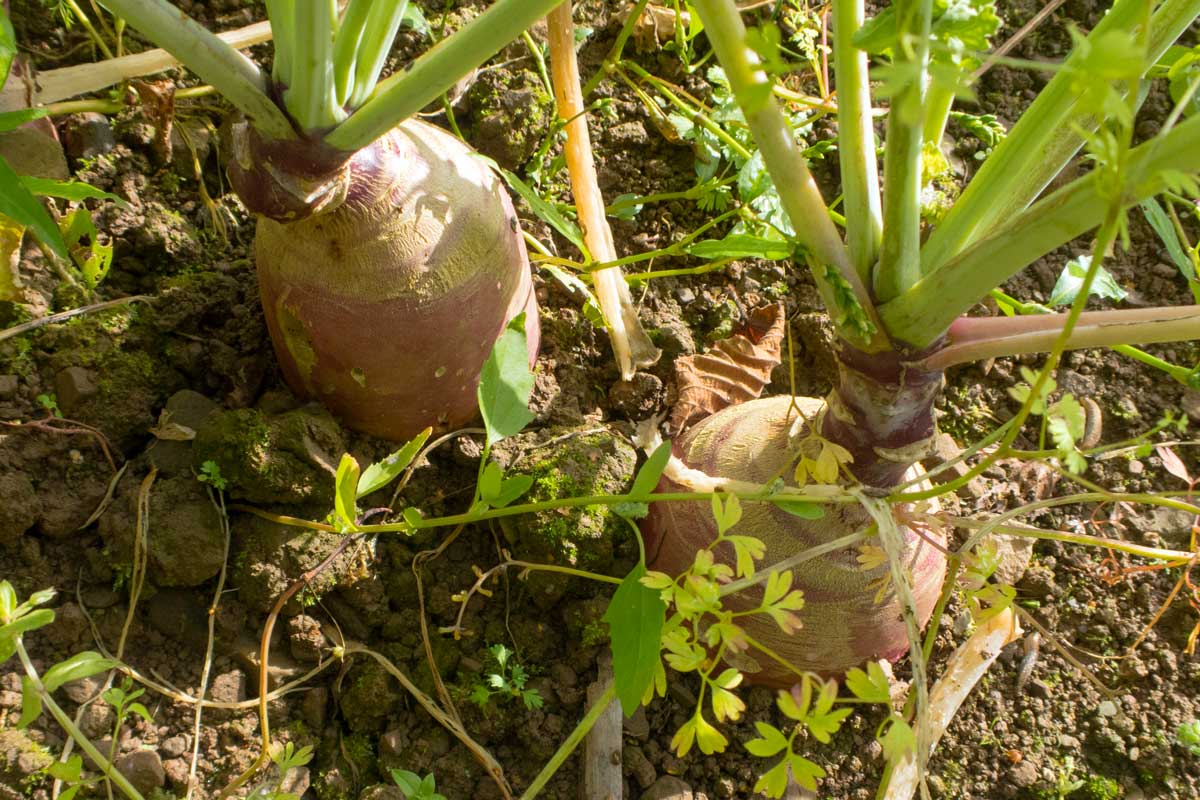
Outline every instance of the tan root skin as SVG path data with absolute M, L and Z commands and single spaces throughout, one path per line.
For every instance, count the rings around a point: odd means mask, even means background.
M 380 170 L 377 185 L 353 188 L 344 204 L 331 211 L 286 225 L 260 217 L 255 251 L 264 310 L 284 375 L 296 393 L 319 400 L 352 427 L 385 438 L 403 441 L 428 426 L 444 430 L 469 424 L 477 415 L 475 393 L 482 365 L 505 324 L 524 310 L 531 365 L 535 359 L 539 334 L 537 309 L 525 249 L 515 213 L 502 184 L 465 145 L 439 128 L 411 119 L 400 126 L 380 145 L 391 149 L 382 163 L 398 165 L 391 171 Z M 364 203 L 355 200 L 365 195 L 383 195 L 380 201 Z
M 794 570 L 794 586 L 805 591 L 806 606 L 799 614 L 805 627 L 788 638 L 765 614 L 742 619 L 750 635 L 786 658 L 798 669 L 834 675 L 882 656 L 894 660 L 908 651 L 908 638 L 895 597 L 889 588 L 882 605 L 873 605 L 878 580 L 887 574 L 887 566 L 864 570 L 858 560 L 860 549 L 853 548 L 806 562 Z M 658 491 L 679 491 L 698 484 L 717 487 L 765 485 L 778 475 L 788 481 L 793 463 L 792 435 L 797 419 L 788 396 L 765 398 L 731 407 L 703 421 L 674 444 L 680 464 L 672 464 Z M 766 543 L 767 552 L 759 567 L 764 568 L 798 552 L 866 528 L 870 519 L 858 505 L 826 504 L 824 518 L 805 521 L 767 503 L 746 503 L 734 533 L 754 536 Z M 676 575 L 691 564 L 695 552 L 717 538 L 709 503 L 655 503 L 644 525 L 652 568 Z M 906 553 L 918 576 L 914 579 L 920 622 L 927 622 L 941 586 L 946 564 L 939 551 L 910 531 L 906 537 Z M 797 676 L 764 656 L 754 656 L 764 669 L 746 679 L 770 685 L 790 685 Z M 826 404 L 817 398 L 795 398 L 795 404 L 806 419 L 815 420 Z M 761 597 L 749 591 L 739 602 L 752 607 Z M 737 608 L 741 595 L 732 595 L 730 604 Z

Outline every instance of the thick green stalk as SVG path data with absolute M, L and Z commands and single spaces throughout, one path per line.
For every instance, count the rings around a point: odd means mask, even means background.
M 932 0 L 903 0 L 897 3 L 899 32 L 894 60 L 907 77 L 907 84 L 892 96 L 888 120 L 884 162 L 883 209 L 885 233 L 873 279 L 874 294 L 882 303 L 893 299 L 917 282 L 920 276 L 921 166 L 923 107 L 932 11 Z
M 284 101 L 287 109 L 305 131 L 317 131 L 330 127 L 344 118 L 344 113 L 336 102 L 333 69 L 333 39 L 336 22 L 336 0 L 310 0 L 298 8 L 295 19 L 292 80 L 284 94 Z
M 466 74 L 484 62 L 558 4 L 559 0 L 499 0 L 478 17 L 411 63 L 408 69 L 393 75 L 378 85 L 369 99 L 326 137 L 327 144 L 344 151 L 355 151 L 367 145 L 444 93 Z
M 266 94 L 264 76 L 253 63 L 206 29 L 186 16 L 165 0 L 101 0 L 104 5 L 115 14 L 121 16 L 146 37 L 173 55 L 206 82 L 216 87 L 221 94 L 248 117 L 256 129 L 267 136 L 280 139 L 295 139 L 295 133 L 286 116 Z
M 361 105 L 374 90 L 386 61 L 391 45 L 402 22 L 407 5 L 407 0 L 390 0 L 384 3 L 377 0 L 372 5 L 359 49 L 349 102 L 351 109 Z
M 347 105 L 353 86 L 353 80 L 360 44 L 372 5 L 371 0 L 350 0 L 344 11 L 334 42 L 334 73 L 338 103 L 343 106 Z
M 924 104 L 925 114 L 923 133 L 924 142 L 933 143 L 940 148 L 945 129 L 955 96 L 952 88 L 932 83 L 928 89 Z
M 710 43 L 723 68 L 801 244 L 808 250 L 815 280 L 831 316 L 841 322 L 838 333 L 865 351 L 884 350 L 888 345 L 876 321 L 874 306 L 850 259 L 849 252 L 828 215 L 827 207 L 800 151 L 796 146 L 794 134 L 771 93 L 770 79 L 761 68 L 758 55 L 746 45 L 746 32 L 737 6 L 727 0 L 696 0 L 694 6 L 700 14 Z
M 274 52 L 272 68 L 272 76 L 275 82 L 286 86 L 292 79 L 293 49 L 295 38 L 295 3 L 290 0 L 266 0 L 266 8 L 271 30 Z
M 918 347 L 927 346 L 940 336 L 952 322 L 993 289 L 1042 256 L 1103 222 L 1110 201 L 1098 190 L 1096 176 L 1092 173 L 1071 183 L 1038 202 L 919 282 L 905 293 L 878 309 L 891 337 Z M 1200 173 L 1200 117 L 1192 117 L 1164 135 L 1139 146 L 1130 152 L 1123 201 L 1127 208 L 1166 189 L 1168 172 Z
M 922 273 L 927 275 L 1006 221 L 1027 208 L 1077 153 L 1083 141 L 1078 129 L 1089 122 L 1076 108 L 1077 94 L 1073 88 L 1074 77 L 1069 70 L 1061 70 L 1047 85 L 1005 138 L 992 153 L 924 245 L 921 256 Z M 1148 63 L 1154 63 L 1200 14 L 1200 0 L 1166 0 L 1152 17 L 1148 43 Z M 1144 12 L 1146 0 L 1119 0 L 1087 37 L 1093 44 L 1113 30 L 1133 29 Z
M 882 222 L 867 54 L 853 47 L 852 38 L 863 23 L 865 14 L 863 0 L 834 0 L 834 59 L 837 96 L 839 158 L 846 223 L 846 240 L 852 262 L 861 280 L 866 283 L 877 258 L 882 236 Z

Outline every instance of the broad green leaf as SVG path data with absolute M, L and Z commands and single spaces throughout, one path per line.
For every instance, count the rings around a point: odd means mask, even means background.
M 478 399 L 487 433 L 487 443 L 489 447 L 499 441 L 520 432 L 535 416 L 527 407 L 534 383 L 533 375 L 529 368 L 527 343 L 525 331 L 525 314 L 521 313 L 508 324 L 495 344 L 482 370 L 478 392 Z
M 701 241 L 686 247 L 686 253 L 707 260 L 714 260 L 722 258 L 745 258 L 750 257 L 768 260 L 786 260 L 792 258 L 795 248 L 788 242 L 744 234 L 730 234 L 721 240 L 712 239 Z
M 410 526 L 414 528 L 423 520 L 423 516 L 419 509 L 410 506 L 403 509 L 402 516 L 405 522 Z
M 17 53 L 17 45 L 14 31 L 7 13 L 7 5 L 0 5 L 0 88 L 5 84 L 10 73 L 12 63 Z
M 671 441 L 663 441 L 651 454 L 646 461 L 638 471 L 629 494 L 634 500 L 640 500 L 649 496 L 657 487 L 662 474 L 671 456 Z
M 29 191 L 36 195 L 54 197 L 74 201 L 81 201 L 87 199 L 102 199 L 111 201 L 122 207 L 127 207 L 127 203 L 119 196 L 102 190 L 80 181 L 65 181 L 27 176 L 22 176 L 21 181 Z
M 337 470 L 335 481 L 335 514 L 341 526 L 347 530 L 353 530 L 357 520 L 356 490 L 360 479 L 360 469 L 357 460 L 347 452 L 342 457 Z
M 12 130 L 30 121 L 47 116 L 48 112 L 45 108 L 26 108 L 0 113 L 0 133 Z
M 59 780 L 69 783 L 73 783 L 79 780 L 82 773 L 82 757 L 76 754 L 70 756 L 66 762 L 56 761 L 49 765 L 46 770 L 51 776 Z
M 397 769 L 391 769 L 391 775 L 392 779 L 405 795 L 406 797 L 410 797 L 416 794 L 420 789 L 422 781 L 421 777 L 417 774 L 410 771 Z
M 498 493 L 490 500 L 493 508 L 503 508 L 523 496 L 531 487 L 533 483 L 533 477 L 528 475 L 518 475 L 504 479 Z
M 61 259 L 68 260 L 67 248 L 59 229 L 47 211 L 36 198 L 24 185 L 21 180 L 4 159 L 0 157 L 0 213 L 26 228 Z
M 1084 255 L 1067 263 L 1057 281 L 1046 304 L 1052 307 L 1069 305 L 1075 301 L 1091 264 L 1091 255 Z M 1127 294 L 1108 271 L 1102 267 L 1097 267 L 1096 274 L 1091 287 L 1091 296 L 1111 299 L 1119 301 L 1125 298 Z
M 74 655 L 51 667 L 42 678 L 43 688 L 48 692 L 52 692 L 66 683 L 117 667 L 118 662 L 93 651 L 85 651 Z
M 403 446 L 382 460 L 369 465 L 361 474 L 356 491 L 357 498 L 361 498 L 384 487 L 399 476 L 412 462 L 432 433 L 432 428 L 427 428 Z
M 661 648 L 661 634 L 665 619 L 666 606 L 660 597 L 660 593 L 642 584 L 640 580 L 646 573 L 645 565 L 638 563 L 623 580 L 614 594 L 602 619 L 609 625 L 613 656 L 614 685 L 625 716 L 630 716 L 635 712 L 648 688 L 653 682 Z
M 784 758 L 760 777 L 754 786 L 754 791 L 764 793 L 771 798 L 782 798 L 787 789 L 789 781 L 788 760 Z
M 17 723 L 18 729 L 24 729 L 38 718 L 42 711 L 42 697 L 32 678 L 25 675 L 22 679 L 22 694 L 21 715 Z
M 529 204 L 536 215 L 556 230 L 578 248 L 588 262 L 593 258 L 586 246 L 582 233 L 576 224 L 568 220 L 552 205 L 539 196 L 535 190 L 509 170 L 500 169 L 511 188 Z
M 782 510 L 788 513 L 803 519 L 819 519 L 823 517 L 825 513 L 821 505 L 809 502 L 796 500 L 796 501 L 789 500 L 781 501 L 776 500 L 775 505 Z
M 499 495 L 503 476 L 503 470 L 497 463 L 488 461 L 480 478 L 478 487 L 480 498 L 489 503 Z

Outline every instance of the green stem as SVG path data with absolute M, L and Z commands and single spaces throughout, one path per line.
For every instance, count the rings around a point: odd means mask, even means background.
M 125 19 L 151 41 L 169 52 L 206 82 L 216 87 L 223 96 L 249 118 L 256 130 L 269 137 L 280 139 L 295 139 L 295 133 L 285 114 L 266 94 L 264 77 L 259 69 L 249 60 L 199 24 L 187 17 L 165 0 L 102 0 L 105 6 Z
M 479 16 L 448 38 L 443 40 L 410 64 L 406 70 L 397 73 L 380 83 L 363 105 L 325 137 L 328 144 L 342 151 L 356 151 L 376 140 L 401 121 L 411 116 L 448 90 L 465 75 L 488 59 L 541 17 L 545 16 L 561 0 L 498 0 Z
M 143 800 L 142 795 L 112 764 L 91 742 L 75 724 L 71 717 L 55 702 L 49 692 L 45 691 L 39 675 L 23 644 L 22 638 L 19 634 L 13 640 L 17 654 L 27 674 L 41 698 L 44 706 L 68 735 L 77 743 L 104 775 L 116 785 L 130 800 Z
M 533 800 L 539 793 L 587 735 L 616 696 L 615 684 L 610 682 L 603 693 L 597 699 L 584 717 L 521 796 L 521 800 Z
M 922 138 L 924 142 L 933 143 L 940 149 L 942 140 L 955 97 L 953 89 L 934 82 L 928 89 L 924 104 L 925 114 Z
M 928 274 L 1026 208 L 1070 161 L 1083 143 L 1079 127 L 1089 127 L 1087 118 L 1076 109 L 1077 93 L 1073 87 L 1075 79 L 1071 69 L 1064 69 L 1051 80 L 986 161 L 924 245 L 921 257 L 922 274 Z M 1147 64 L 1153 64 L 1200 13 L 1200 0 L 1166 0 L 1153 16 L 1149 33 Z M 1093 45 L 1115 30 L 1133 30 L 1144 13 L 1146 0 L 1119 0 L 1086 38 Z M 1078 63 L 1077 55 L 1066 63 Z
M 853 47 L 852 38 L 862 25 L 865 15 L 864 0 L 836 0 L 833 4 L 834 18 L 834 60 L 837 95 L 839 161 L 844 199 L 843 203 L 846 220 L 846 238 L 851 260 L 861 280 L 865 283 L 877 258 L 882 236 L 881 202 L 879 192 L 875 139 L 866 53 Z
M 593 92 L 606 75 L 612 72 L 615 66 L 621 62 L 624 48 L 637 25 L 647 5 L 650 0 L 638 0 L 631 10 L 612 47 L 597 71 L 582 88 L 582 93 L 585 99 Z
M 629 62 L 618 73 L 633 90 L 641 94 L 641 90 L 625 74 L 625 68 L 645 81 L 652 84 L 659 93 L 691 122 L 702 127 L 722 141 L 729 149 L 745 161 L 752 157 L 752 153 L 748 150 L 704 111 L 693 107 L 670 90 L 669 85 L 664 81 L 648 72 L 634 62 Z M 648 97 L 643 97 L 643 103 L 648 109 L 657 108 Z
M 296 10 L 294 35 L 292 80 L 283 96 L 288 110 L 305 131 L 319 131 L 337 123 L 345 116 L 336 101 L 333 68 L 333 38 L 336 21 L 336 0 L 308 0 Z
M 1112 346 L 1113 351 L 1134 359 L 1142 363 L 1165 372 L 1178 382 L 1190 388 L 1200 388 L 1193 385 L 1196 375 L 1195 370 L 1171 363 L 1136 347 L 1126 344 Z M 1187 338 L 1194 340 L 1200 338 L 1200 332 Z
M 375 1 L 371 5 L 370 12 L 357 54 L 351 92 L 347 102 L 352 109 L 364 103 L 375 89 L 396 34 L 403 20 L 408 0 L 390 0 L 386 2 Z
M 907 84 L 893 95 L 889 112 L 884 159 L 883 202 L 884 235 L 873 281 L 875 294 L 883 303 L 893 299 L 917 282 L 920 276 L 922 108 L 928 61 L 928 45 L 932 11 L 932 0 L 902 0 L 897 3 L 899 30 L 894 60 L 909 78 Z
M 771 93 L 771 80 L 761 69 L 757 55 L 746 44 L 746 31 L 737 6 L 727 0 L 696 0 L 694 6 L 700 14 L 711 45 L 725 71 L 736 100 L 741 108 L 797 236 L 809 253 L 813 275 L 824 302 L 834 318 L 841 321 L 839 333 L 861 349 L 871 351 L 885 349 L 888 344 L 877 323 L 874 305 L 850 259 L 850 255 L 828 213 L 824 200 L 795 141 L 792 130 Z M 835 286 L 826 270 L 832 270 L 841 286 Z M 849 303 L 857 305 L 857 309 L 848 308 Z
M 90 20 L 84 12 L 78 5 L 76 0 L 66 0 L 66 3 L 75 17 L 89 35 L 92 40 L 97 46 L 106 59 L 113 59 L 114 55 L 102 37 L 92 24 Z
M 294 59 L 295 27 L 295 3 L 291 0 L 266 0 L 266 8 L 271 30 L 274 53 L 272 68 L 272 76 L 275 82 L 287 86 L 291 84 Z
M 958 317 L 994 288 L 1042 256 L 1096 226 L 1106 216 L 1109 201 L 1100 190 L 1096 173 L 1090 173 L 1051 194 L 944 264 L 899 297 L 881 306 L 878 312 L 892 337 L 921 348 L 931 343 Z M 1200 172 L 1200 116 L 1191 118 L 1130 152 L 1123 178 L 1122 203 L 1127 207 L 1163 191 L 1171 174 Z
M 349 101 L 353 86 L 356 65 L 364 32 L 372 5 L 371 0 L 350 0 L 345 9 L 334 40 L 333 67 L 337 103 L 344 107 Z
M 1070 544 L 1108 549 L 1151 560 L 1163 561 L 1172 567 L 1188 563 L 1196 555 L 1190 552 L 1151 547 L 1137 544 L 1119 539 L 1113 539 L 1065 531 L 1041 529 L 1022 525 L 980 520 L 970 518 L 946 517 L 944 521 L 957 528 L 974 531 L 986 529 L 991 532 L 1037 539 L 1058 541 Z

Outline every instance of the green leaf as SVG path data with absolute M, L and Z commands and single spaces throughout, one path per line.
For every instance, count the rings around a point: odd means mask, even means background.
M 1091 264 L 1091 255 L 1084 255 L 1067 263 L 1059 277 L 1046 304 L 1052 307 L 1070 305 L 1075 301 Z M 1125 298 L 1127 294 L 1108 271 L 1101 266 L 1096 268 L 1096 274 L 1091 287 L 1091 296 L 1111 299 L 1119 301 Z
M 76 754 L 70 756 L 66 762 L 56 761 L 49 765 L 46 769 L 47 773 L 57 779 L 67 783 L 75 783 L 80 779 L 82 772 L 82 757 Z
M 405 522 L 410 526 L 415 528 L 423 519 L 423 516 L 419 509 L 410 506 L 403 509 L 402 516 Z
M 8 580 L 0 580 L 0 621 L 6 621 L 11 619 L 19 603 L 18 597 L 14 589 Z
M 718 527 L 718 533 L 723 536 L 727 531 L 736 525 L 743 515 L 738 496 L 730 494 L 724 495 L 727 499 L 722 503 L 723 493 L 713 493 L 711 500 L 713 515 Z
M 769 757 L 785 749 L 788 745 L 787 737 L 776 728 L 768 723 L 757 721 L 755 726 L 761 738 L 751 740 L 745 743 L 746 749 L 752 754 L 759 757 Z
M 524 495 L 531 488 L 534 478 L 528 475 L 516 475 L 503 481 L 498 492 L 491 502 L 492 507 L 497 508 L 505 507 Z
M 890 702 L 890 688 L 888 680 L 881 666 L 876 662 L 868 662 L 866 672 L 858 668 L 852 668 L 847 674 L 845 679 L 846 687 L 853 693 L 855 697 L 866 702 L 886 704 Z
M 891 718 L 891 723 L 886 732 L 880 740 L 885 757 L 889 763 L 893 764 L 910 752 L 915 749 L 916 742 L 915 731 L 902 719 L 894 714 Z
M 789 779 L 788 760 L 784 758 L 760 777 L 754 786 L 754 791 L 764 793 L 771 798 L 781 798 L 787 790 Z
M 32 677 L 22 676 L 22 712 L 17 724 L 18 729 L 23 729 L 40 717 L 42 710 L 42 697 Z
M 392 779 L 405 795 L 407 797 L 411 797 L 420 791 L 422 780 L 419 775 L 410 771 L 397 769 L 391 769 L 391 775 Z
M 403 446 L 382 460 L 369 465 L 362 473 L 359 479 L 356 491 L 357 498 L 361 498 L 382 488 L 394 480 L 410 465 L 432 433 L 432 428 L 428 427 Z
M 356 492 L 360 477 L 360 469 L 357 460 L 347 452 L 342 457 L 337 470 L 335 481 L 335 514 L 343 530 L 353 530 L 356 526 L 357 517 Z
M 613 655 L 614 685 L 625 716 L 631 716 L 639 706 L 643 696 L 653 680 L 661 648 L 660 640 L 665 618 L 666 606 L 660 598 L 660 593 L 643 585 L 639 580 L 647 573 L 644 564 L 638 563 L 624 579 L 614 594 L 603 617 L 603 621 L 609 625 Z
M 6 112 L 0 113 L 0 133 L 12 130 L 30 121 L 44 117 L 48 115 L 48 111 L 44 108 L 25 108 Z M 4 81 L 0 81 L 1 86 Z
M 12 63 L 17 53 L 17 45 L 14 30 L 9 19 L 6 9 L 6 5 L 0 5 L 0 88 L 5 84 L 10 73 Z
M 42 679 L 43 686 L 46 692 L 52 692 L 66 683 L 114 668 L 120 662 L 104 657 L 95 651 L 85 651 L 74 655 L 51 667 L 46 673 Z
M 823 507 L 819 504 L 803 501 L 798 501 L 786 500 L 782 501 L 776 500 L 774 502 L 777 507 L 786 512 L 795 516 L 805 519 L 813 520 L 822 518 L 825 513 Z
M 535 417 L 528 407 L 534 380 L 529 368 L 524 311 L 508 324 L 495 344 L 482 370 L 478 393 L 478 399 L 487 433 L 487 443 L 489 447 L 499 441 L 520 432 Z
M 787 760 L 794 780 L 802 787 L 812 792 L 816 791 L 817 780 L 825 776 L 825 771 L 815 763 L 794 753 L 790 753 Z
M 501 169 L 501 172 L 512 189 L 528 203 L 536 215 L 562 235 L 578 248 L 586 260 L 591 261 L 592 257 L 586 246 L 581 231 L 575 223 L 568 220 L 551 204 L 541 198 L 535 190 L 509 170 Z
M 651 454 L 646 461 L 638 471 L 629 494 L 632 500 L 641 500 L 652 494 L 657 487 L 662 474 L 671 456 L 671 441 L 663 441 Z
M 751 257 L 769 260 L 786 260 L 792 258 L 795 248 L 788 242 L 744 234 L 731 234 L 722 239 L 713 239 L 701 241 L 688 246 L 685 250 L 688 254 L 707 260 L 714 260 L 722 258 L 744 258 Z
M 1146 218 L 1166 248 L 1173 262 L 1189 283 L 1195 301 L 1200 302 L 1200 283 L 1198 285 L 1195 265 L 1181 243 L 1177 232 L 1168 215 L 1153 197 L 1141 202 L 1140 206 Z
M 54 612 L 48 609 L 38 609 L 16 617 L 12 622 L 0 627 L 0 642 L 7 640 L 28 631 L 40 628 L 53 622 L 55 617 Z
M 122 198 L 116 195 L 102 190 L 80 181 L 65 181 L 27 176 L 22 176 L 21 180 L 25 187 L 35 195 L 48 196 L 74 201 L 81 201 L 87 199 L 102 199 L 111 201 L 124 208 L 129 206 Z
M 68 260 L 67 248 L 59 229 L 46 210 L 36 198 L 24 185 L 21 180 L 4 159 L 0 157 L 0 213 L 26 228 L 61 259 Z
M 480 498 L 491 505 L 491 501 L 499 495 L 503 476 L 503 469 L 494 462 L 490 462 L 485 466 L 478 485 Z

